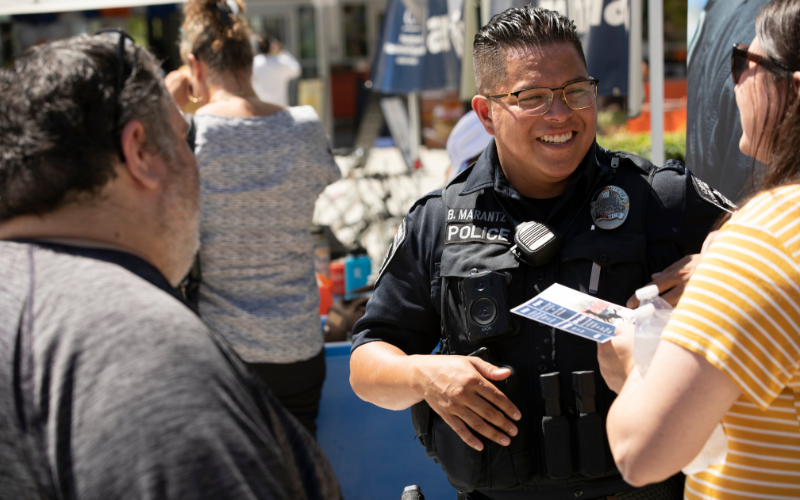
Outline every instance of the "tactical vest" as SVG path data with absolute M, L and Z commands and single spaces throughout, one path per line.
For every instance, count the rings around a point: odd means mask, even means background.
M 430 292 L 441 316 L 442 349 L 437 354 L 469 355 L 485 347 L 479 354 L 496 365 L 512 368 L 513 376 L 498 386 L 523 414 L 517 424 L 519 432 L 505 448 L 473 432 L 485 444 L 482 452 L 469 447 L 424 401 L 412 407 L 412 418 L 416 433 L 429 456 L 442 466 L 451 484 L 460 491 L 487 490 L 540 490 L 535 498 L 565 498 L 564 494 L 588 498 L 630 490 L 619 476 L 605 436 L 605 418 L 615 396 L 601 379 L 594 342 L 509 314 L 508 310 L 524 302 L 556 282 L 588 294 L 593 265 L 601 266 L 595 297 L 622 305 L 633 292 L 650 281 L 646 264 L 645 211 L 655 168 L 650 162 L 636 156 L 615 153 L 616 161 L 606 154 L 597 164 L 599 173 L 585 194 L 574 193 L 563 207 L 555 207 L 552 225 L 564 235 L 561 253 L 546 264 L 535 268 L 520 260 L 510 251 L 514 242 L 515 221 L 505 205 L 513 203 L 489 188 L 461 195 L 467 172 L 458 177 L 442 192 L 446 211 L 444 246 Z M 469 310 L 463 284 L 469 277 L 489 271 L 500 272 L 507 276 L 505 313 L 510 325 L 506 334 L 482 341 L 470 337 Z M 601 188 L 612 185 L 621 188 L 630 198 L 630 211 L 622 226 L 611 230 L 594 229 L 589 205 Z M 561 387 L 556 401 L 542 390 L 542 374 Z M 586 377 L 593 378 L 594 394 L 591 389 Z

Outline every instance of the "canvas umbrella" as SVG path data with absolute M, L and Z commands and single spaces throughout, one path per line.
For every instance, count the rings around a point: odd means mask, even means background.
M 428 90 L 457 89 L 460 81 L 464 42 L 464 27 L 462 19 L 463 0 L 390 0 L 387 9 L 381 38 L 372 73 L 372 90 L 384 94 L 409 94 Z

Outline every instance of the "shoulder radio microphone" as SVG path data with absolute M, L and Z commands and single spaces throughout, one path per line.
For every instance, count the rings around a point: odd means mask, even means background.
M 552 229 L 545 223 L 534 221 L 521 223 L 517 226 L 514 238 L 515 244 L 511 250 L 517 257 L 532 266 L 541 266 L 546 264 L 556 255 L 560 252 L 563 244 L 563 237 L 556 231 Z

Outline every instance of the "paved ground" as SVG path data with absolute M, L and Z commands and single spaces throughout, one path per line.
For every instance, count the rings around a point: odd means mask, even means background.
M 398 225 L 408 210 L 419 197 L 435 189 L 443 187 L 449 160 L 445 150 L 420 148 L 421 169 L 414 171 L 408 171 L 398 148 L 374 148 L 368 153 L 367 162 L 360 168 L 355 158 L 338 156 L 336 160 L 342 172 L 342 179 L 328 187 L 317 201 L 314 219 L 315 223 L 330 226 L 339 239 L 346 245 L 352 245 L 358 240 L 368 251 L 373 263 L 373 272 L 377 272 Z

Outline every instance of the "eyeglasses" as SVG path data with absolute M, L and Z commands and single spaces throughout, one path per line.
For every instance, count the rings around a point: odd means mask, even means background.
M 589 78 L 590 79 L 572 83 L 560 88 L 552 88 L 542 87 L 526 89 L 511 93 L 490 95 L 484 97 L 498 99 L 513 95 L 517 100 L 518 106 L 525 115 L 534 116 L 542 115 L 548 112 L 552 105 L 555 91 L 563 91 L 562 98 L 571 109 L 578 110 L 590 107 L 595 102 L 597 94 L 597 85 L 601 82 L 597 79 Z
M 123 30 L 119 28 L 108 28 L 97 31 L 94 35 L 109 34 L 115 33 L 119 35 L 118 53 L 116 61 L 116 77 L 113 98 L 114 118 L 112 134 L 120 159 L 124 162 L 125 160 L 120 141 L 118 136 L 119 132 L 118 128 L 120 116 L 119 101 L 119 97 L 123 88 L 124 82 L 123 74 L 125 67 L 124 52 L 126 41 L 130 40 L 131 44 L 135 44 L 133 38 Z
M 779 62 L 765 56 L 754 54 L 749 52 L 749 45 L 739 44 L 734 44 L 731 56 L 731 73 L 734 84 L 738 84 L 743 72 L 748 68 L 748 61 L 752 61 L 768 70 L 776 73 L 785 72 L 791 73 L 792 70 Z

